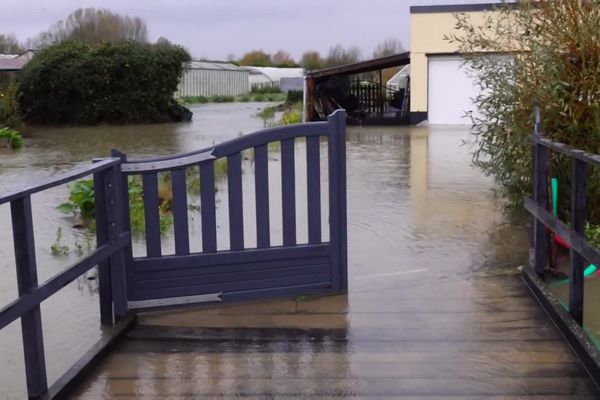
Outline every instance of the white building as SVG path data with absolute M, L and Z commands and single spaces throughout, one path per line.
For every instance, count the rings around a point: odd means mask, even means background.
M 245 94 L 250 91 L 249 76 L 248 70 L 229 63 L 224 63 L 197 61 L 192 61 L 186 65 L 176 96 L 180 97 L 189 96 L 236 96 Z
M 282 78 L 296 78 L 302 81 L 304 74 L 304 70 L 301 68 L 289 68 L 267 67 L 253 67 L 245 67 L 250 73 L 249 77 L 250 87 L 255 88 L 276 87 L 281 89 Z M 284 79 L 290 83 L 289 79 Z

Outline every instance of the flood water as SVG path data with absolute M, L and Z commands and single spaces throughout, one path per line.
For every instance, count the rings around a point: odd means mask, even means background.
M 417 281 L 462 280 L 491 275 L 515 274 L 517 266 L 526 263 L 528 243 L 526 218 L 508 218 L 494 192 L 492 180 L 470 165 L 471 136 L 465 128 L 435 127 L 350 127 L 347 132 L 348 220 L 350 292 L 393 290 L 400 285 L 405 286 Z M 196 106 L 193 123 L 110 127 L 35 128 L 22 151 L 14 153 L 0 152 L 0 190 L 22 187 L 109 153 L 110 148 L 117 148 L 135 157 L 177 153 L 201 148 L 262 128 L 263 122 L 254 116 L 265 103 L 235 103 Z M 100 337 L 97 286 L 93 271 L 66 287 L 42 305 L 46 358 L 50 383 L 54 381 Z M 43 282 L 96 244 L 87 230 L 73 228 L 73 218 L 58 211 L 56 206 L 67 199 L 67 187 L 61 187 L 32 196 L 39 282 Z M 0 398 L 23 398 L 24 380 L 20 326 L 17 322 L 0 331 L 0 361 L 2 365 Z M 17 297 L 9 207 L 2 205 L 0 213 L 0 307 Z M 302 159 L 303 145 L 296 143 L 298 199 L 304 201 Z M 59 227 L 62 232 L 61 245 L 70 247 L 67 255 L 53 256 L 49 247 L 55 242 Z M 219 248 L 227 248 L 227 223 L 219 223 Z M 190 231 L 191 247 L 200 242 L 198 228 Z M 164 241 L 167 254 L 172 246 L 172 233 L 167 232 Z M 216 200 L 226 198 L 226 188 L 220 188 Z M 252 230 L 248 229 L 246 246 L 252 247 Z M 278 235 L 278 219 L 274 217 L 272 233 Z M 136 239 L 135 251 L 141 251 L 143 243 Z M 244 220 L 252 218 L 250 203 Z M 272 178 L 271 185 L 279 185 L 276 173 Z M 273 216 L 281 215 L 274 201 Z M 299 239 L 306 236 L 299 225 Z M 299 218 L 305 212 L 299 202 Z M 244 185 L 253 180 L 248 176 L 244 177 Z M 243 197 L 252 198 L 249 189 Z M 271 160 L 277 162 L 276 153 Z

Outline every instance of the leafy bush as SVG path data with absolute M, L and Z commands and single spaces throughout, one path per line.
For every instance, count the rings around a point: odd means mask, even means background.
M 269 86 L 261 87 L 255 86 L 251 88 L 251 93 L 256 94 L 278 93 L 282 93 L 281 89 L 279 87 L 275 86 Z
M 482 22 L 473 22 L 467 14 L 456 14 L 457 33 L 446 38 L 451 42 L 457 43 L 459 53 L 467 55 L 469 67 L 476 82 L 482 90 L 475 100 L 482 116 L 471 116 L 478 146 L 473 160 L 506 189 L 506 194 L 511 204 L 520 205 L 524 196 L 530 192 L 532 171 L 532 151 L 527 139 L 533 129 L 533 104 L 536 99 L 541 105 L 544 134 L 549 138 L 594 153 L 600 152 L 600 47 L 597 35 L 600 22 L 600 3 L 585 1 L 543 1 L 522 0 L 516 10 L 502 5 L 496 12 L 487 14 Z M 569 208 L 570 162 L 564 157 L 554 155 L 552 159 L 551 172 L 560 180 L 559 212 L 566 214 Z M 588 205 L 589 219 L 592 224 L 600 224 L 600 174 L 595 170 L 590 172 Z M 481 56 L 482 52 L 489 52 L 493 56 Z M 510 58 L 496 54 L 511 54 Z
M 303 91 L 299 91 L 291 90 L 287 92 L 286 97 L 286 103 L 292 104 L 291 103 L 303 102 Z
M 207 103 L 211 100 L 207 97 L 203 96 L 185 96 L 181 98 L 181 99 L 184 104 L 202 104 Z
M 281 117 L 280 124 L 283 125 L 298 123 L 302 122 L 301 113 L 300 111 L 295 109 L 285 111 Z
M 23 140 L 21 135 L 16 131 L 10 128 L 6 127 L 4 128 L 0 128 L 0 143 L 5 140 L 8 148 L 13 150 L 21 148 L 23 145 Z
M 65 41 L 42 49 L 22 70 L 18 78 L 18 91 L 20 96 L 21 110 L 25 120 L 37 123 L 61 124 L 133 123 L 171 121 L 178 106 L 173 97 L 183 70 L 183 64 L 189 60 L 189 55 L 182 47 L 149 45 L 133 42 L 104 43 L 89 45 L 76 41 Z
M 5 88 L 0 90 L 0 127 L 2 126 L 17 129 L 21 128 L 22 124 L 19 107 L 17 92 L 15 85 L 10 84 Z
M 225 103 L 234 102 L 235 100 L 236 99 L 232 96 L 219 95 L 215 95 L 210 98 L 212 102 L 217 103 Z

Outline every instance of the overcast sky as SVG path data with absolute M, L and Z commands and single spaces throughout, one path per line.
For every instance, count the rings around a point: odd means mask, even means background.
M 492 2 L 488 0 L 278 0 L 0 0 L 0 33 L 13 33 L 22 41 L 34 36 L 54 23 L 65 18 L 75 9 L 83 7 L 106 8 L 119 13 L 140 17 L 146 21 L 151 41 L 163 36 L 187 48 L 194 58 L 225 59 L 230 53 L 239 58 L 246 50 L 261 49 L 271 53 L 281 49 L 287 50 L 297 60 L 304 50 L 313 49 L 326 54 L 329 47 L 338 43 L 347 46 L 358 45 L 364 58 L 370 57 L 373 49 L 378 43 L 389 37 L 399 38 L 405 47 L 409 49 L 409 6 L 415 5 L 473 3 Z

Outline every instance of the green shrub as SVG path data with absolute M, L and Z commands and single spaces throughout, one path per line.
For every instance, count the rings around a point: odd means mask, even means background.
M 471 115 L 477 146 L 473 161 L 493 177 L 504 189 L 509 202 L 513 205 L 521 206 L 523 197 L 531 193 L 532 152 L 528 137 L 533 132 L 533 105 L 536 100 L 541 106 L 543 133 L 548 138 L 589 152 L 600 153 L 600 52 L 600 43 L 597 36 L 600 19 L 600 3 L 585 1 L 543 1 L 521 0 L 516 8 L 501 6 L 496 12 L 485 15 L 483 19 L 472 20 L 469 14 L 456 14 L 457 33 L 446 38 L 457 45 L 458 52 L 466 55 L 475 83 L 484 90 L 474 99 L 481 116 Z M 559 216 L 566 217 L 569 213 L 571 164 L 568 158 L 554 154 L 551 160 L 552 175 L 559 178 Z M 591 224 L 600 224 L 600 172 L 590 168 L 588 184 L 588 218 Z M 510 57 L 496 56 L 510 53 Z M 494 56 L 481 56 L 486 53 Z
M 225 103 L 234 102 L 235 100 L 236 99 L 232 96 L 220 95 L 217 95 L 210 97 L 210 101 L 216 103 Z
M 295 109 L 291 109 L 284 112 L 281 118 L 280 123 L 282 125 L 284 125 L 298 123 L 302 122 L 301 111 Z
M 282 93 L 280 88 L 276 86 L 256 87 L 257 86 L 253 87 L 252 86 L 251 93 L 256 94 L 278 93 Z
M 181 98 L 181 99 L 184 104 L 204 104 L 209 102 L 209 98 L 204 96 L 185 96 Z
M 0 144 L 2 141 L 6 141 L 7 147 L 10 149 L 15 150 L 21 148 L 23 145 L 23 140 L 21 135 L 16 131 L 7 127 L 3 127 L 5 128 L 0 128 Z
M 178 106 L 173 97 L 183 70 L 183 65 L 191 57 L 182 47 L 149 45 L 133 42 L 104 43 L 89 45 L 76 41 L 65 41 L 41 49 L 18 75 L 18 89 L 21 111 L 24 119 L 35 123 L 60 124 L 133 123 L 171 121 Z
M 22 122 L 19 109 L 17 90 L 15 85 L 9 85 L 4 89 L 0 89 L 0 127 L 3 126 L 15 129 L 18 129 L 22 127 Z
M 303 91 L 297 91 L 291 90 L 287 92 L 286 97 L 286 103 L 290 104 L 299 102 L 303 102 Z

